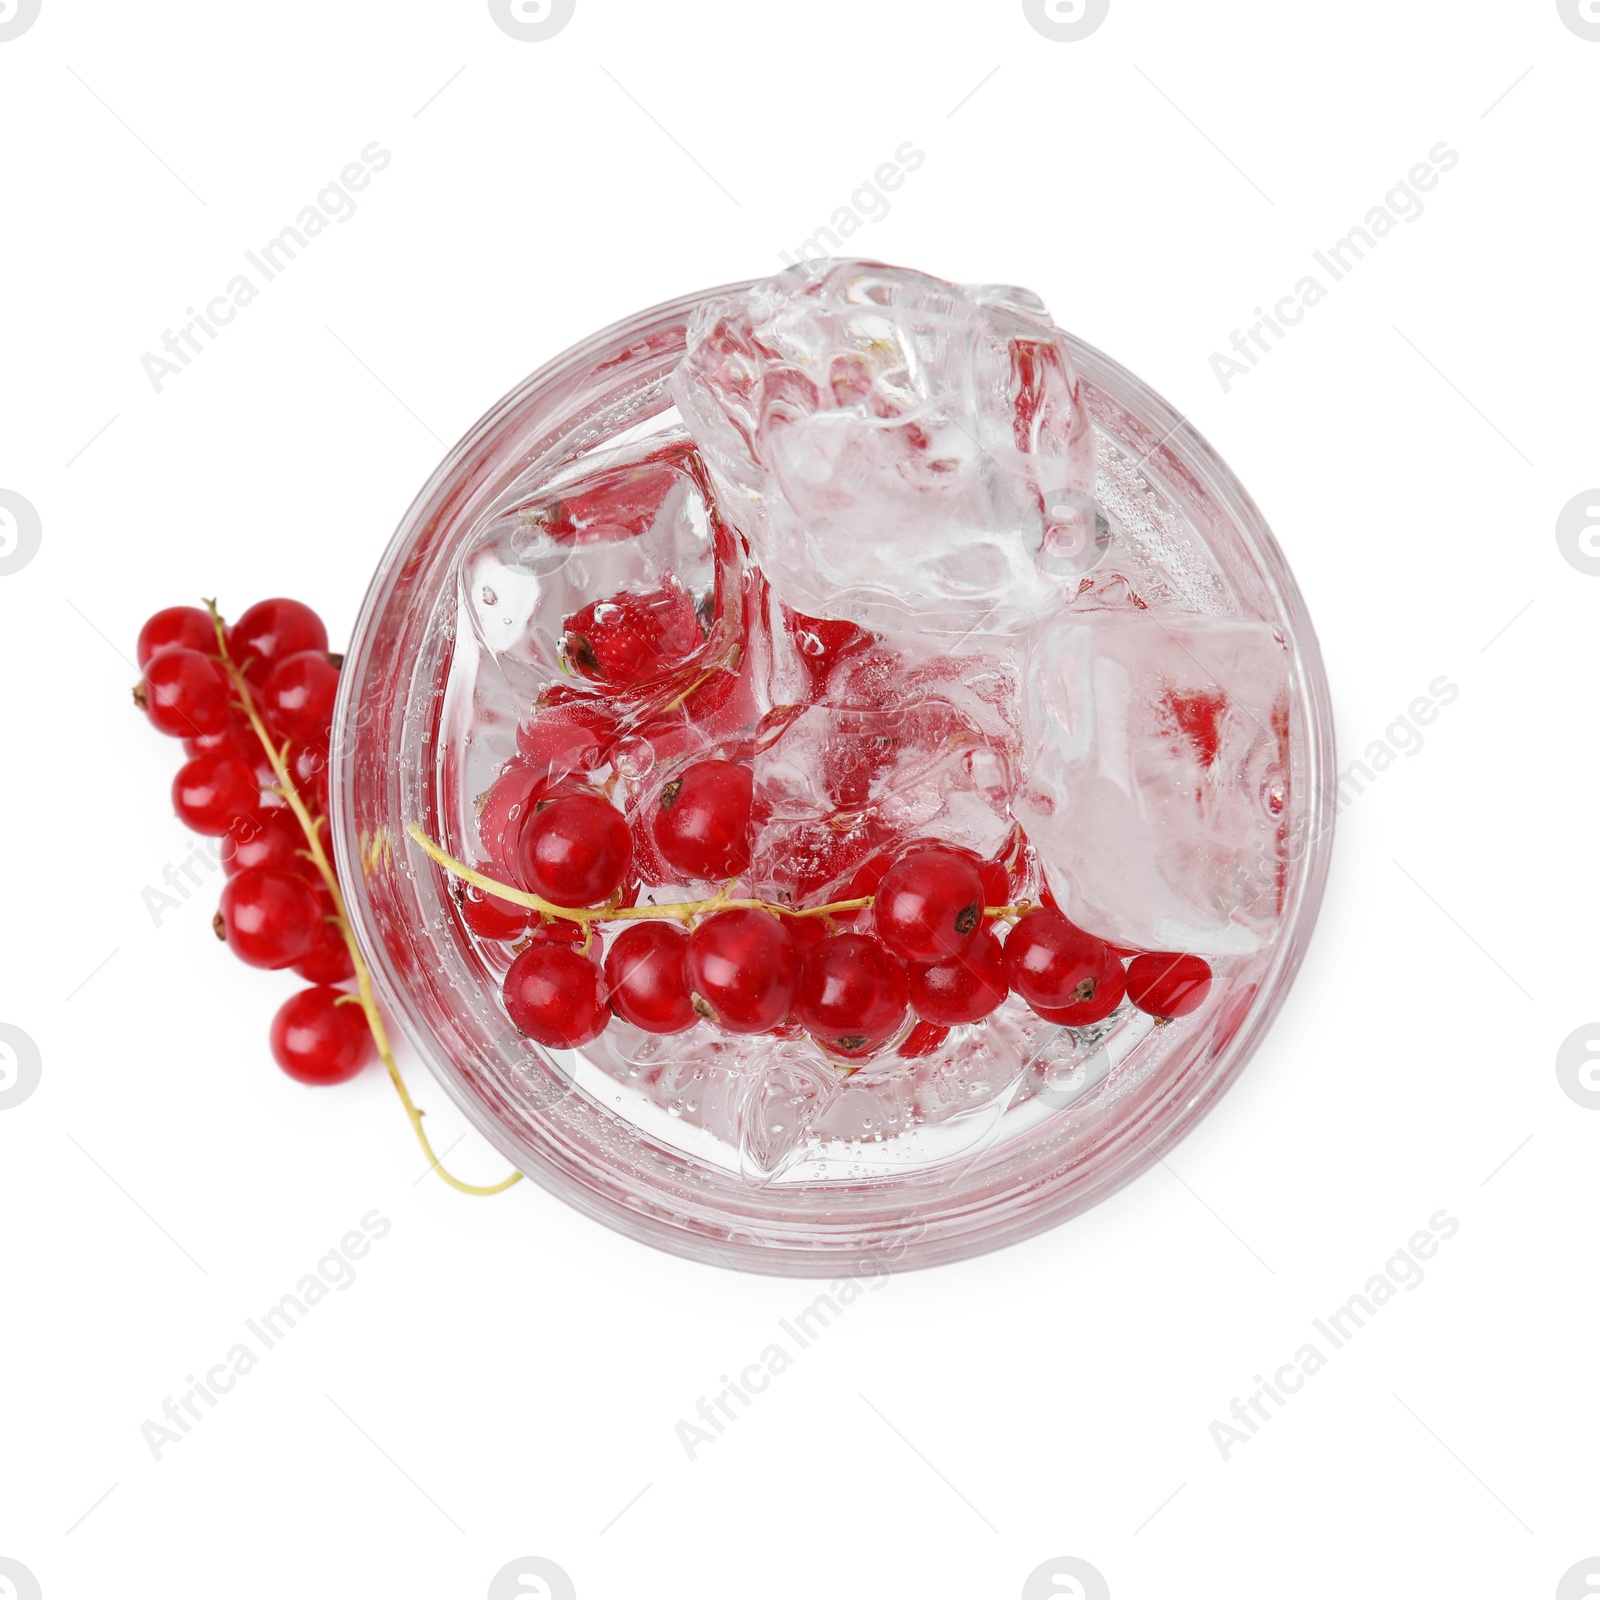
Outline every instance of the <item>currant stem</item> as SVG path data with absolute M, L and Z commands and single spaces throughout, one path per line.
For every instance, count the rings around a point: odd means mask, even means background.
M 452 876 L 495 897 L 554 918 L 578 922 L 590 936 L 595 922 L 656 919 L 670 919 L 688 923 L 700 916 L 727 909 L 758 909 L 777 917 L 827 917 L 843 912 L 870 908 L 875 902 L 871 895 L 798 909 L 754 898 L 735 898 L 728 895 L 731 882 L 709 899 L 648 906 L 623 907 L 612 905 L 586 908 L 560 907 L 537 895 L 493 879 L 455 859 L 414 822 L 406 824 L 406 832 L 430 858 Z M 1029 901 L 1013 906 L 983 907 L 983 915 L 1016 921 L 1034 908 Z
M 422 1126 L 423 1112 L 417 1108 L 398 1070 L 373 993 L 370 973 L 354 937 L 341 888 L 322 844 L 318 825 L 301 797 L 286 761 L 287 746 L 277 747 L 261 719 L 242 669 L 231 660 L 222 619 L 214 600 L 204 600 L 216 633 L 221 662 L 279 781 L 275 787 L 294 814 L 308 842 L 307 853 L 329 890 L 335 909 L 335 918 L 355 970 L 359 994 L 350 998 L 359 1002 L 378 1052 L 432 1170 L 457 1191 L 474 1196 L 501 1193 L 522 1179 L 520 1171 L 492 1186 L 470 1185 L 456 1178 L 441 1165 Z

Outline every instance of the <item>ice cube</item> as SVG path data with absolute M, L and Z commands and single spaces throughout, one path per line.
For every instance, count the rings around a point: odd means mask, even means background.
M 1109 611 L 1058 618 L 1033 638 L 1024 680 L 1022 719 L 1027 768 L 1014 808 L 1044 863 L 1046 878 L 1066 914 L 1091 932 L 1122 946 L 1213 954 L 1249 952 L 1271 938 L 1285 881 L 1290 657 L 1283 636 L 1268 622 Z
M 1022 290 L 959 287 L 916 272 L 859 260 L 796 268 L 746 293 L 706 305 L 690 324 L 687 352 L 672 380 L 673 394 L 710 470 L 718 504 L 749 540 L 781 599 L 811 617 L 853 621 L 867 628 L 965 635 L 1016 633 L 1060 605 L 1061 590 L 1094 564 L 1104 547 L 1093 510 L 1095 444 L 1065 340 L 1039 301 Z
M 618 672 L 621 664 L 636 658 L 641 674 L 656 660 L 679 668 L 711 648 L 728 589 L 731 538 L 710 513 L 692 446 L 660 443 L 630 462 L 576 463 L 560 480 L 541 487 L 536 497 L 511 505 L 483 530 L 460 558 L 459 592 L 476 637 L 514 687 L 530 702 L 545 683 L 564 678 L 581 688 L 633 687 L 636 673 Z M 568 660 L 567 619 L 582 618 L 577 661 Z

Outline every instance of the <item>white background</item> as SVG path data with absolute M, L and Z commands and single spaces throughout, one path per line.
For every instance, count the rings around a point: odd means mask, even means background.
M 1015 1595 L 1049 1557 L 1092 1561 L 1116 1597 L 1552 1596 L 1571 1565 L 1597 1553 L 1594 1198 L 1599 1119 L 1557 1084 L 1558 1045 L 1595 1015 L 1593 641 L 1600 581 L 1561 559 L 1554 521 L 1600 474 L 1596 445 L 1594 111 L 1600 56 L 1546 1 L 1285 6 L 1278 0 L 1117 0 L 1092 38 L 1052 43 L 1009 1 L 946 3 L 587 0 L 548 43 L 514 42 L 479 1 L 274 7 L 45 1 L 39 22 L 0 50 L 4 210 L 0 486 L 28 497 L 44 527 L 37 559 L 0 581 L 6 879 L 0 1018 L 37 1040 L 43 1083 L 0 1119 L 0 1554 L 27 1565 L 45 1596 L 483 1596 L 498 1568 L 528 1553 L 560 1563 L 581 1597 Z M 1347 762 L 1444 674 L 1460 697 L 1341 817 L 1331 883 L 1308 962 L 1273 1031 L 1237 1087 L 1173 1157 L 1087 1217 L 993 1257 L 899 1278 L 865 1297 L 693 1463 L 673 1427 L 762 1349 L 816 1288 L 693 1266 L 614 1236 L 526 1184 L 495 1200 L 465 1199 L 428 1177 L 383 1075 L 311 1093 L 274 1070 L 265 1030 L 292 981 L 236 965 L 212 939 L 210 886 L 155 927 L 140 894 L 192 848 L 166 804 L 177 753 L 129 708 L 133 638 L 147 612 L 208 593 L 233 612 L 269 593 L 306 597 L 342 644 L 389 532 L 446 446 L 525 373 L 597 326 L 670 296 L 777 266 L 907 139 L 927 158 L 853 245 L 958 280 L 1016 281 L 1185 410 L 1257 497 L 1304 588 L 1326 657 Z M 348 1291 L 333 1295 L 159 1463 L 139 1430 L 372 1208 L 393 1222 Z M 373 139 L 393 154 L 348 221 L 332 227 L 158 395 L 139 362 Z M 1403 1293 L 1228 1462 L 1207 1430 L 1442 1207 L 1461 1227 Z M 1285 342 L 1225 395 L 1208 362 L 1442 139 L 1461 162 Z M 413 1063 L 440 1147 L 463 1126 Z M 450 1161 L 486 1181 L 503 1163 L 472 1137 Z

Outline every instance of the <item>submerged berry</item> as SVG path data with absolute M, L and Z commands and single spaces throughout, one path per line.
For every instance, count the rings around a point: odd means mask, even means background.
M 655 844 L 666 861 L 692 879 L 723 880 L 735 877 L 750 863 L 753 801 L 753 772 L 748 764 L 709 759 L 692 764 L 662 789 L 654 829 Z
M 539 806 L 522 828 L 517 848 L 521 879 L 531 891 L 554 904 L 567 907 L 586 907 L 604 900 L 620 887 L 631 855 L 631 838 L 622 812 L 593 792 L 555 800 Z
M 943 963 L 913 965 L 909 971 L 910 1001 L 913 1010 L 926 1022 L 946 1026 L 969 1024 L 988 1016 L 1005 1000 L 1008 990 L 1001 944 L 990 929 L 983 928 L 962 953 Z
M 762 910 L 741 908 L 716 913 L 704 919 L 690 936 L 687 967 L 691 988 L 727 1032 L 761 1033 L 784 1021 L 793 1005 L 799 977 L 799 955 L 793 936 L 782 921 Z
M 1127 969 L 1127 994 L 1135 1006 L 1160 1020 L 1189 1015 L 1203 1003 L 1211 987 L 1212 969 L 1206 961 L 1197 956 L 1175 953 L 1151 953 L 1136 956 Z
M 984 905 L 983 886 L 978 867 L 966 855 L 938 847 L 914 849 L 889 868 L 878 888 L 873 909 L 875 930 L 888 947 L 907 961 L 933 963 L 947 960 L 963 951 L 978 931 Z
M 687 968 L 689 936 L 675 923 L 647 920 L 631 923 L 614 939 L 604 961 L 611 1008 L 621 1018 L 650 1033 L 669 1034 L 684 1031 L 698 1020 L 690 992 Z
M 704 641 L 691 596 L 678 583 L 670 581 L 657 590 L 646 594 L 624 592 L 588 605 L 566 619 L 562 651 L 575 670 L 585 678 L 615 685 L 632 685 L 661 676 L 685 662 Z
M 569 944 L 543 940 L 534 942 L 513 960 L 503 982 L 503 999 L 514 1026 L 536 1042 L 550 1048 L 575 1048 L 592 1040 L 603 1031 L 609 1018 L 601 965 Z
M 879 939 L 866 935 L 845 933 L 815 944 L 804 960 L 794 1003 L 796 1017 L 808 1031 L 830 1048 L 845 1054 L 860 1054 L 886 1042 L 904 1022 L 908 1003 L 908 984 L 905 968 Z

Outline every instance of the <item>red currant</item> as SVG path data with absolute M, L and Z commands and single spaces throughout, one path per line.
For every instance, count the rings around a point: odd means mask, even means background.
M 322 984 L 299 992 L 286 1001 L 274 1017 L 270 1036 L 272 1052 L 282 1070 L 297 1081 L 316 1086 L 342 1083 L 354 1077 L 376 1054 L 373 1037 L 360 1004 L 341 991 Z
M 561 798 L 539 806 L 521 830 L 518 849 L 521 878 L 533 892 L 556 905 L 581 908 L 601 902 L 621 885 L 631 854 L 631 838 L 623 814 L 597 793 Z
M 355 970 L 345 938 L 332 914 L 331 898 L 323 898 L 324 918 L 321 929 L 307 954 L 294 964 L 293 971 L 308 982 L 322 984 L 339 984 L 354 977 Z
M 203 754 L 228 754 L 258 773 L 264 766 L 270 773 L 270 765 L 260 740 L 248 720 L 238 710 L 232 710 L 225 726 L 217 733 L 187 737 L 182 741 L 186 755 L 191 757 Z
M 816 945 L 805 958 L 795 999 L 795 1013 L 805 1029 L 825 1044 L 845 1054 L 863 1053 L 885 1042 L 904 1022 L 908 1000 L 908 982 L 904 967 L 876 937 L 846 932 Z
M 622 593 L 591 604 L 566 619 L 562 649 L 567 659 L 585 678 L 618 685 L 632 685 L 660 676 L 684 662 L 704 641 L 691 596 L 675 580 L 648 594 Z
M 899 1058 L 916 1059 L 932 1054 L 944 1043 L 950 1031 L 948 1027 L 935 1025 L 925 1020 L 918 1022 L 895 1052 Z
M 613 1012 L 647 1032 L 662 1034 L 682 1032 L 697 1020 L 690 993 L 686 966 L 689 938 L 681 928 L 665 921 L 645 920 L 630 924 L 616 937 L 605 958 L 605 970 Z
M 229 879 L 222 892 L 220 914 L 227 944 L 240 959 L 253 966 L 275 969 L 289 966 L 309 953 L 322 927 L 323 908 L 312 885 L 301 874 L 264 866 L 250 868 Z
M 136 658 L 141 671 L 159 651 L 171 648 L 183 648 L 214 656 L 218 647 L 216 633 L 210 615 L 198 608 L 186 606 L 175 606 L 158 611 L 145 622 L 139 633 L 136 650 Z
M 535 914 L 531 909 L 496 896 L 471 884 L 462 884 L 459 903 L 463 919 L 471 930 L 481 938 L 494 941 L 511 941 L 523 936 Z M 504 883 L 508 876 L 492 862 L 480 861 L 475 869 L 483 875 Z
M 600 965 L 572 945 L 541 939 L 516 956 L 504 978 L 503 995 L 508 1014 L 516 1027 L 535 1042 L 550 1048 L 574 1048 L 592 1040 L 604 1030 L 609 1019 L 604 978 Z
M 340 674 L 324 652 L 308 650 L 281 658 L 270 670 L 260 691 L 259 702 L 265 722 L 282 737 L 317 746 L 328 745 Z
M 800 963 L 794 937 L 784 923 L 763 910 L 739 908 L 716 913 L 704 919 L 690 936 L 687 965 L 690 986 L 726 1031 L 734 1033 L 759 1033 L 772 1028 L 787 1018 L 796 994 Z
M 597 702 L 572 700 L 548 704 L 516 732 L 518 749 L 533 769 L 552 781 L 574 773 L 590 771 L 606 763 L 621 734 L 615 713 Z
M 693 879 L 722 880 L 736 877 L 748 866 L 751 852 L 753 796 L 753 771 L 749 765 L 721 760 L 705 760 L 690 765 L 662 790 L 654 831 L 656 844 L 666 862 Z
M 971 1024 L 989 1015 L 1006 999 L 1008 984 L 1004 968 L 1003 947 L 990 928 L 980 929 L 964 953 L 944 963 L 912 966 L 909 973 L 910 1001 L 913 1010 L 925 1021 L 944 1026 Z
M 230 877 L 256 866 L 272 867 L 298 873 L 315 883 L 320 883 L 320 874 L 307 853 L 308 845 L 300 824 L 287 808 L 280 807 L 266 813 L 252 826 L 231 830 L 224 840 L 221 850 L 221 860 L 224 870 Z
M 879 886 L 873 908 L 876 933 L 901 958 L 922 963 L 942 962 L 964 951 L 980 925 L 984 903 L 982 880 L 977 866 L 964 855 L 936 846 L 910 850 L 888 870 Z
M 176 737 L 193 737 L 221 733 L 229 722 L 229 686 L 221 666 L 211 658 L 191 649 L 173 646 L 150 658 L 139 696 L 150 722 L 161 732 Z
M 1108 1016 L 1122 1003 L 1127 991 L 1127 976 L 1116 951 L 1107 945 L 1094 981 L 1095 987 L 1092 995 L 1059 1008 L 1035 1006 L 1035 1011 L 1045 1020 L 1069 1026 L 1084 1026 L 1101 1021 Z
M 1203 1003 L 1211 987 L 1212 971 L 1208 963 L 1200 957 L 1175 953 L 1152 953 L 1135 956 L 1127 971 L 1127 994 L 1137 1008 L 1163 1020 L 1191 1014 Z
M 273 666 L 288 656 L 304 651 L 325 652 L 329 646 L 326 628 L 319 616 L 307 606 L 296 600 L 277 598 L 259 602 L 246 610 L 228 631 L 230 657 L 253 685 L 264 684 Z
M 329 757 L 326 747 L 314 744 L 292 744 L 288 749 L 287 763 L 296 788 L 307 807 L 315 814 L 325 814 L 328 807 L 329 783 Z
M 228 754 L 212 753 L 194 756 L 179 769 L 172 786 L 173 806 L 180 820 L 197 833 L 214 836 L 226 835 L 239 824 L 258 824 L 262 819 L 262 792 L 253 770 Z
M 1094 999 L 1101 982 L 1107 978 L 1110 965 L 1118 965 L 1105 944 L 1074 925 L 1060 911 L 1041 907 L 1021 919 L 1010 932 L 1004 947 L 1004 969 L 1011 986 L 1033 1009 L 1054 1011 Z

